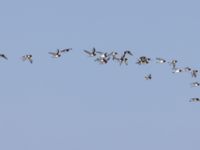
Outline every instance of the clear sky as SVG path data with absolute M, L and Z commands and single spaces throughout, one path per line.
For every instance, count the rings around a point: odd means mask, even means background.
M 166 1 L 156 0 L 98 0 L 34 0 L 30 1 L 24 0 L 0 0 L 0 53 L 5 53 L 8 57 L 8 61 L 1 59 L 0 64 L 1 72 L 0 95 L 0 149 L 5 150 L 113 150 L 179 150 L 199 150 L 200 122 L 199 118 L 200 110 L 200 103 L 189 103 L 190 97 L 200 97 L 199 88 L 191 88 L 190 83 L 200 79 L 192 79 L 189 74 L 172 74 L 168 64 L 157 64 L 153 61 L 150 65 L 140 66 L 135 64 L 138 57 L 143 55 L 153 58 L 162 57 L 168 60 L 175 59 L 179 61 L 177 66 L 184 67 L 189 66 L 196 69 L 200 69 L 199 63 L 200 49 L 199 41 L 200 37 L 200 2 L 191 0 L 170 0 Z M 84 54 L 82 50 L 94 47 L 103 51 L 110 51 L 115 50 L 119 52 L 128 49 L 133 52 L 134 56 L 130 58 L 129 65 L 120 67 L 117 63 L 111 62 L 106 65 L 100 65 Z M 61 48 L 70 48 L 74 50 L 64 55 L 59 59 L 52 59 L 48 52 Z M 21 56 L 27 54 L 33 54 L 33 64 L 21 61 Z M 144 74 L 152 73 L 153 79 L 149 81 L 144 80 Z

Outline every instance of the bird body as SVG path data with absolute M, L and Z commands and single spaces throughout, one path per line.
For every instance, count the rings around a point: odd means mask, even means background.
M 83 51 L 89 55 L 89 56 L 93 57 L 97 55 L 97 53 L 101 53 L 95 50 L 97 49 L 94 47 L 93 47 L 92 51 L 85 50 Z
M 162 58 L 156 58 L 157 62 L 156 63 L 162 64 L 166 62 L 166 60 Z
M 150 74 L 146 75 L 144 78 L 147 80 L 151 80 L 152 79 L 152 75 Z
M 24 61 L 28 60 L 32 65 L 33 61 L 32 56 L 31 54 L 27 54 L 27 55 L 22 56 L 22 60 Z
M 200 82 L 192 82 L 191 85 L 193 87 L 199 87 L 200 86 Z
M 200 102 L 200 98 L 192 98 L 191 97 L 190 102 Z
M 192 70 L 191 73 L 192 77 L 196 78 L 197 76 L 198 70 Z
M 9 59 L 4 55 L 6 54 L 0 54 L 0 58 L 1 57 L 7 60 Z

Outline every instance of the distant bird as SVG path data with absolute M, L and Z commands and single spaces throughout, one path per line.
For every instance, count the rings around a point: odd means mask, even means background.
M 72 48 L 65 48 L 60 50 L 61 53 L 66 52 L 68 52 L 72 50 Z
M 120 58 L 117 57 L 118 53 L 114 51 L 112 53 L 111 51 L 112 60 L 118 60 Z
M 4 55 L 6 54 L 0 54 L 0 58 L 1 57 L 7 60 L 9 59 Z
M 117 58 L 116 58 L 119 62 L 121 66 L 124 62 L 124 64 L 128 65 L 128 58 L 121 56 L 123 57 Z
M 145 56 L 141 56 L 136 63 L 137 64 L 141 65 L 142 64 L 149 64 L 149 63 L 151 59 L 152 58 L 149 58 Z
M 200 83 L 198 82 L 192 82 L 191 85 L 193 87 L 199 87 L 200 85 Z
M 132 55 L 130 56 L 133 56 L 132 52 L 128 50 L 126 50 L 126 52 L 125 50 L 123 55 L 125 58 L 126 54 Z
M 51 54 L 53 58 L 57 58 L 61 57 L 61 53 L 63 53 L 68 52 L 72 50 L 72 48 L 66 48 L 62 49 L 61 50 L 59 49 L 58 48 L 56 52 L 49 52 L 49 54 Z
M 174 69 L 176 68 L 176 64 L 179 62 L 177 60 L 173 60 L 170 62 L 168 62 L 170 66 L 171 64 L 173 70 Z
M 108 54 L 108 52 L 96 52 L 101 55 L 100 56 L 99 58 L 107 58 L 111 56 L 112 54 L 113 53 Z
M 173 69 L 172 73 L 180 73 L 184 71 L 180 68 L 176 68 L 174 69 Z
M 151 80 L 152 79 L 152 75 L 150 74 L 146 75 L 144 78 L 147 80 Z
M 102 58 L 101 57 L 94 60 L 97 61 L 101 64 L 107 64 L 110 59 L 110 57 L 106 57 Z
M 192 98 L 191 97 L 190 102 L 200 102 L 200 98 Z
M 157 62 L 158 63 L 162 64 L 166 62 L 166 60 L 162 58 L 156 58 Z
M 197 76 L 198 70 L 192 70 L 191 73 L 192 77 L 196 78 Z
M 33 55 L 30 54 L 22 56 L 22 60 L 24 61 L 28 60 L 32 65 L 33 61 L 32 56 Z
M 50 56 L 51 54 L 53 58 L 57 58 L 61 57 L 61 53 L 59 49 L 58 48 L 56 52 L 49 52 Z
M 97 51 L 95 51 L 97 50 L 93 47 L 92 51 L 85 50 L 83 51 L 89 55 L 89 56 L 93 57 L 97 55 L 97 53 L 101 53 Z
M 189 67 L 185 67 L 184 70 L 186 72 L 190 72 L 192 69 Z
M 99 57 L 95 59 L 95 61 L 99 61 L 100 63 L 105 64 L 110 60 L 110 55 L 111 57 L 112 53 L 108 54 L 107 52 L 96 52 L 101 55 Z

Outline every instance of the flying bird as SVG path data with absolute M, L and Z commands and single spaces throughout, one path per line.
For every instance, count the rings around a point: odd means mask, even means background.
M 176 69 L 173 69 L 172 73 L 179 73 L 183 72 L 183 69 L 179 68 L 174 68 Z
M 191 73 L 192 77 L 196 78 L 197 76 L 198 70 L 192 70 Z
M 152 75 L 150 74 L 146 75 L 144 78 L 147 80 L 151 80 L 152 79 Z
M 184 70 L 186 72 L 190 72 L 192 69 L 189 67 L 185 67 Z
M 193 102 L 200 102 L 200 98 L 192 98 L 188 101 Z
M 116 58 L 119 62 L 121 66 L 124 62 L 124 64 L 128 65 L 128 58 L 124 57 L 120 57 L 122 58 Z
M 145 56 L 141 56 L 136 63 L 137 64 L 141 65 L 142 64 L 149 64 L 149 63 L 151 59 L 152 58 L 149 58 Z
M 120 58 L 117 57 L 118 53 L 114 51 L 112 53 L 111 51 L 112 60 L 118 60 Z
M 156 58 L 157 62 L 156 63 L 162 64 L 166 62 L 166 60 L 162 58 Z
M 176 63 L 177 65 L 178 61 L 174 59 L 175 60 L 173 60 L 170 62 L 168 62 L 171 67 L 172 65 L 172 69 L 175 69 L 176 67 Z
M 83 51 L 89 55 L 89 56 L 93 57 L 97 55 L 97 53 L 102 53 L 95 50 L 97 49 L 94 47 L 93 47 L 92 51 L 85 50 Z
M 22 56 L 22 60 L 25 61 L 29 61 L 32 65 L 33 61 L 32 56 L 33 55 L 30 54 Z
M 72 48 L 65 48 L 60 50 L 61 53 L 66 52 L 68 52 L 72 50 Z
M 0 54 L 0 58 L 1 57 L 7 60 L 9 59 L 4 55 L 6 54 Z
M 51 54 L 53 58 L 57 58 L 61 57 L 61 53 L 59 49 L 58 48 L 56 52 L 49 52 L 50 56 Z
M 193 87 L 199 87 L 200 86 L 200 82 L 192 82 L 191 85 Z
M 132 55 L 130 56 L 133 56 L 132 52 L 128 50 L 126 50 L 126 52 L 125 50 L 123 55 L 125 58 L 126 54 Z
M 110 57 L 106 57 L 102 58 L 101 57 L 94 60 L 97 61 L 101 64 L 107 64 L 110 59 Z

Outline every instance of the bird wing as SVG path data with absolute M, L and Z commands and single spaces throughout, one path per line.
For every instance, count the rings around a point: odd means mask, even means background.
M 54 52 L 47 52 L 52 55 L 56 55 L 56 53 Z
M 32 64 L 33 63 L 33 59 L 31 58 L 29 58 L 29 62 Z
M 22 61 L 25 61 L 27 59 L 26 56 L 22 56 Z
M 7 60 L 9 59 L 4 55 L 2 55 L 3 58 Z
M 67 49 L 63 49 L 59 52 L 67 52 L 73 49 L 71 48 L 65 48 Z
M 90 55 L 92 53 L 90 51 L 86 50 L 84 50 L 84 52 Z

